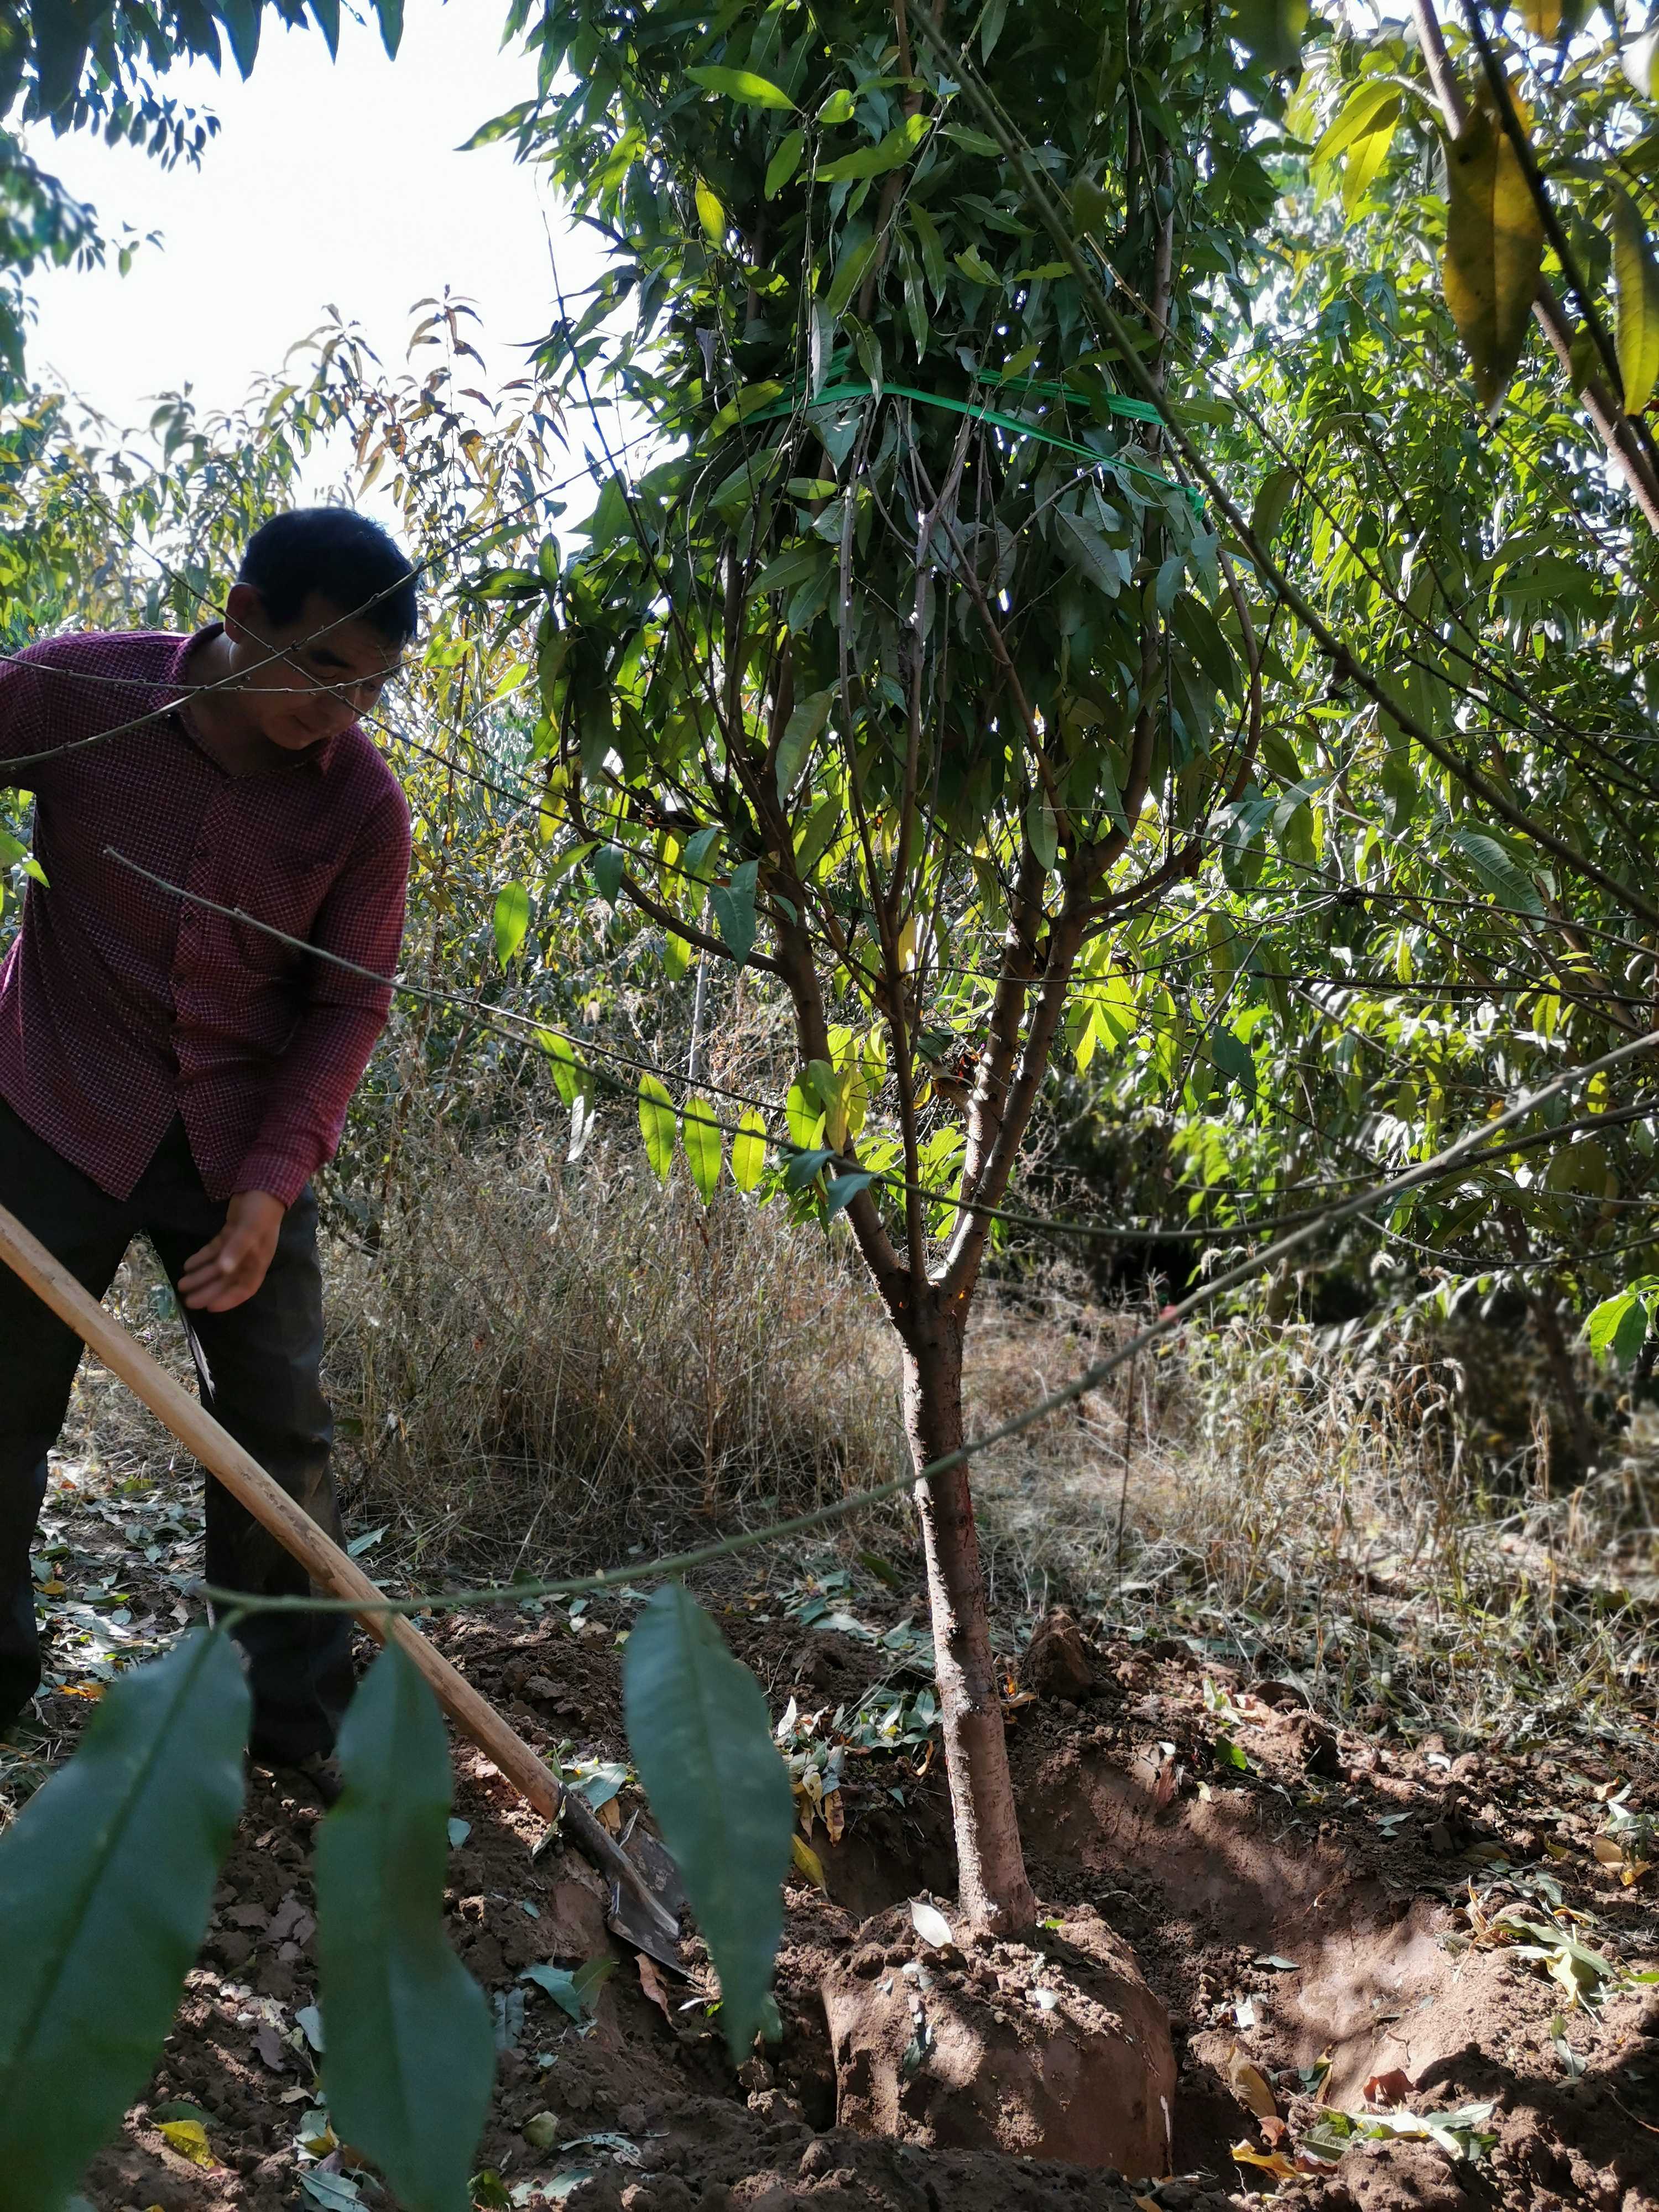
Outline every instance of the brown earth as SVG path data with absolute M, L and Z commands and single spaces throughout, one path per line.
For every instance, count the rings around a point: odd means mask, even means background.
M 457 1814 L 470 1827 L 452 1854 L 448 1906 L 457 1951 L 495 2002 L 502 2054 L 480 2166 L 500 2179 L 494 2203 L 665 2212 L 793 2205 L 955 2212 L 1064 2205 L 1185 2211 L 1251 2203 L 1258 2187 L 1286 2208 L 1503 2207 L 1503 2212 L 1659 2209 L 1659 1994 L 1636 1977 L 1659 1959 L 1658 1869 L 1626 1883 L 1595 1856 L 1615 1795 L 1638 1819 L 1655 1808 L 1652 1744 L 1448 1745 L 1334 1730 L 1304 1709 L 1294 1684 L 1250 1679 L 1175 1638 L 1151 1645 L 1086 1623 L 1060 1626 L 1008 1717 L 1030 1868 L 1045 1915 L 1032 1944 L 930 1948 L 897 1906 L 952 1896 L 949 1832 L 933 1743 L 846 1757 L 842 1840 L 813 1832 L 827 1889 L 792 1879 L 777 1988 L 783 2041 L 734 2073 L 697 1990 L 649 1974 L 605 1936 L 599 1885 L 574 1852 L 532 1856 L 540 1826 L 465 1747 L 457 1750 Z M 309 1871 L 319 1806 L 257 1774 L 204 1950 L 149 2094 L 84 2184 L 95 2212 L 309 2212 L 300 2179 L 339 2167 L 298 2148 L 318 2069 L 299 2017 L 315 1997 Z M 998 2021 L 988 2065 L 1036 2050 L 1061 2005 L 1083 2004 L 1115 1942 L 1127 1946 L 1172 2020 L 1177 2071 L 1167 2157 L 1140 2174 L 956 2143 L 941 2093 L 896 2118 L 909 2140 L 873 2139 L 837 2124 L 837 2069 L 823 1994 L 887 1979 L 908 2005 L 922 1968 Z M 623 1758 L 616 1638 L 632 1611 L 624 1601 L 568 1619 L 515 1611 L 440 1625 L 437 1639 L 534 1742 L 565 1758 Z M 775 1708 L 849 1705 L 892 1665 L 888 1650 L 832 1626 L 805 1626 L 787 1592 L 756 1586 L 706 1597 Z M 64 1521 L 66 1607 L 86 1560 L 119 1548 L 131 1629 L 164 1636 L 189 1550 L 133 1551 L 134 1491 L 112 1511 Z M 1357 2142 L 1315 2172 L 1297 2148 L 1328 2112 L 1443 2112 L 1490 2102 L 1486 2155 L 1456 2160 L 1425 2141 Z M 519 1975 L 528 1964 L 617 1958 L 586 2031 Z M 1589 2007 L 1492 1929 L 1504 1908 L 1588 1953 Z M 75 1627 L 60 1636 L 47 1721 L 68 1748 L 105 1647 L 78 1661 Z M 181 2100 L 201 2114 L 216 2166 L 192 2166 L 158 2132 L 156 2108 Z M 907 1610 L 874 1583 L 857 1585 L 859 1620 L 881 1632 Z M 842 2064 L 842 2118 L 872 2118 L 880 2100 L 859 2100 Z M 1287 2171 L 1237 2161 L 1235 2143 Z

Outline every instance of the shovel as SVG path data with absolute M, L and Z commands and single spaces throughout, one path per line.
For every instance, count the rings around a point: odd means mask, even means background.
M 313 1582 L 331 1595 L 357 1601 L 365 1607 L 357 1620 L 376 1641 L 396 1640 L 416 1666 L 460 1733 L 486 1756 L 523 1799 L 549 1823 L 556 1823 L 610 1883 L 607 1925 L 639 1949 L 677 1972 L 685 1972 L 679 1941 L 679 1917 L 685 1898 L 672 1862 L 653 1838 L 634 1835 L 628 1849 L 611 1834 L 581 1797 L 564 1786 L 495 1708 L 402 1616 L 374 1610 L 383 1595 L 371 1579 L 228 1434 L 3 1206 L 0 1206 L 0 1259 L 11 1267 L 306 1569 Z

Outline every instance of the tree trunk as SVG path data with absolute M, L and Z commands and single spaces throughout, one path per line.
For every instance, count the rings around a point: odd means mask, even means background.
M 967 1466 L 960 1464 L 917 1488 L 916 1499 L 923 1531 L 945 1749 L 957 1854 L 959 1902 L 975 1928 L 1006 1935 L 1031 1927 L 1036 1905 L 1024 1869 L 1012 1792 Z M 963 1440 L 962 1372 L 963 1321 L 927 1288 L 904 1326 L 903 1399 L 908 1436 L 917 1470 L 958 1448 Z

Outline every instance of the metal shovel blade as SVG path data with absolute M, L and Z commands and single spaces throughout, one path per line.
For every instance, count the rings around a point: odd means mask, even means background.
M 664 1966 L 682 1975 L 687 1972 L 679 1944 L 668 1936 L 665 1920 L 677 1923 L 687 1904 L 684 1886 L 673 1860 L 657 1838 L 640 1825 L 636 1813 L 617 1841 L 660 1909 L 653 1914 L 641 1899 L 618 1881 L 612 1881 L 607 1924 L 612 1931 Z

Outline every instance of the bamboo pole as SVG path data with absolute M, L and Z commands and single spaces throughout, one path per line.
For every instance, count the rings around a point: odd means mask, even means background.
M 382 1597 L 378 1587 L 225 1429 L 202 1407 L 7 1209 L 0 1206 L 0 1256 L 137 1396 L 330 1595 L 364 1603 L 356 1619 L 376 1641 L 395 1639 L 421 1672 L 459 1730 L 487 1757 L 526 1802 L 550 1822 L 561 1820 L 583 1852 L 634 1894 L 672 1943 L 679 1929 L 640 1872 L 584 1801 L 569 1792 L 489 1701 L 404 1616 L 370 1610 Z

